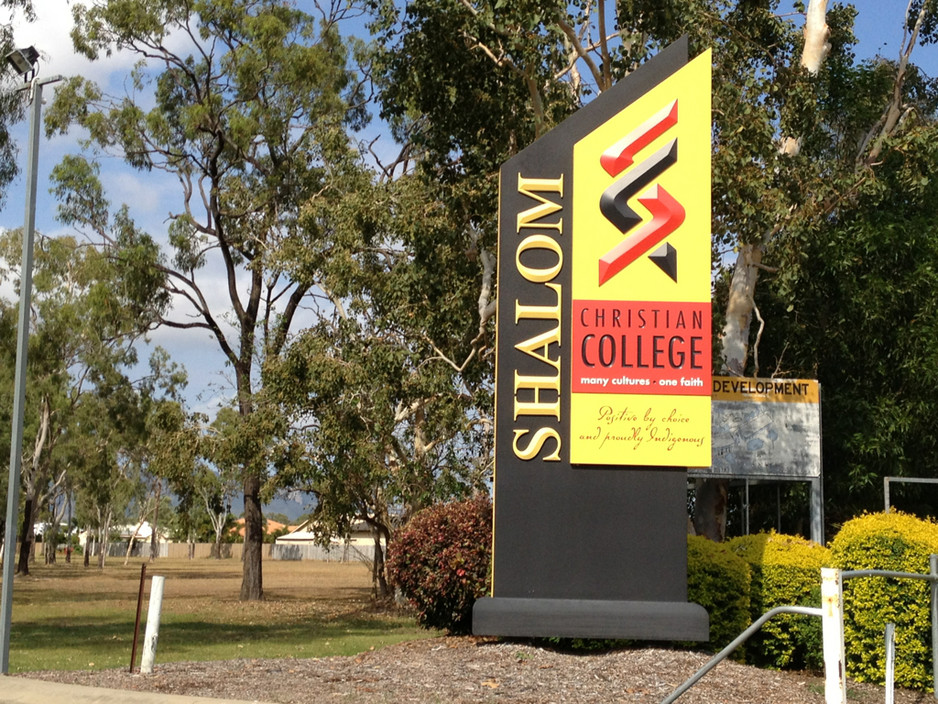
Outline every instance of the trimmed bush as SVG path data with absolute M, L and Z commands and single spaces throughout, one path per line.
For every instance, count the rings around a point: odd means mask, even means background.
M 492 524 L 492 504 L 487 496 L 479 496 L 470 500 L 437 505 L 416 513 L 388 548 L 388 571 L 390 578 L 416 610 L 418 623 L 425 628 L 445 630 L 453 635 L 470 633 L 472 607 L 476 599 L 488 593 L 491 556 Z
M 746 561 L 734 554 L 722 544 L 718 544 L 699 536 L 688 536 L 688 601 L 702 605 L 708 612 L 710 619 L 710 645 L 714 651 L 722 649 L 750 625 L 750 571 Z M 744 650 L 740 648 L 733 657 L 742 659 Z
M 781 606 L 820 606 L 820 569 L 830 563 L 830 553 L 827 548 L 800 537 L 779 534 L 772 532 L 733 538 L 726 543 L 727 548 L 748 563 L 751 575 L 750 604 L 750 618 L 753 622 L 772 609 Z M 821 621 L 818 617 L 782 614 L 769 621 L 750 638 L 746 661 L 756 665 L 777 668 L 818 669 L 823 667 Z
M 932 689 L 930 642 L 929 587 L 926 581 L 870 577 L 850 579 L 844 583 L 845 635 L 848 676 L 860 681 L 883 684 L 885 677 L 885 625 L 890 622 L 896 625 L 895 685 L 925 690 Z M 833 540 L 831 548 L 833 565 L 843 570 L 884 570 L 917 573 L 929 573 L 929 554 L 938 553 L 938 524 L 901 513 L 866 514 L 847 522 Z

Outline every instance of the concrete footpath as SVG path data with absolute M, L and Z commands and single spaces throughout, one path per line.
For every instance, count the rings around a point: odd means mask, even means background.
M 256 700 L 250 702 L 241 700 L 219 699 L 212 698 L 110 689 L 56 683 L 19 677 L 4 676 L 0 675 L 0 704 L 266 704 Z

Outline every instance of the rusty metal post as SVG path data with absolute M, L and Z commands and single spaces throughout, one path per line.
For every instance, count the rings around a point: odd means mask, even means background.
M 134 630 L 132 646 L 132 652 L 129 672 L 132 674 L 135 666 L 142 604 L 147 565 L 144 563 L 141 567 L 141 572 Z

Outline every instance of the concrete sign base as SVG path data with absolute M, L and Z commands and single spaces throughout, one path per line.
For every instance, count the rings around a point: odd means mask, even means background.
M 567 637 L 654 640 L 709 641 L 709 618 L 705 609 L 697 604 L 676 602 L 649 602 L 561 599 L 524 599 L 491 597 L 478 600 L 473 608 L 473 632 L 477 635 L 496 635 L 510 637 Z

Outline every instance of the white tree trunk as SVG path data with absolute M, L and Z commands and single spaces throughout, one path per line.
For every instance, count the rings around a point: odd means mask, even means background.
M 740 246 L 731 281 L 726 312 L 726 321 L 721 335 L 722 365 L 725 373 L 741 376 L 745 375 L 750 352 L 749 346 L 750 328 L 755 304 L 754 297 L 765 242 Z M 728 481 L 714 479 L 697 481 L 694 525 L 696 533 L 720 542 L 725 536 Z M 826 23 L 827 0 L 810 0 L 806 12 L 804 31 L 805 42 L 800 64 L 812 75 L 817 74 L 830 49 L 828 41 L 830 30 Z M 795 156 L 800 148 L 800 138 L 787 136 L 780 139 L 779 153 Z
M 99 540 L 99 549 L 98 564 L 99 568 L 104 568 L 109 547 L 109 534 L 112 517 L 111 507 L 109 505 L 104 511 L 98 510 L 99 524 L 98 530 L 100 535 Z
M 812 76 L 817 74 L 831 47 L 827 40 L 830 35 L 830 30 L 826 22 L 826 16 L 828 0 L 810 0 L 806 13 L 806 19 L 804 29 L 805 43 L 801 60 L 801 64 Z
M 130 538 L 127 550 L 125 554 L 125 560 L 123 564 L 126 566 L 131 555 L 134 543 L 138 536 L 144 522 L 145 522 L 150 510 L 150 501 L 149 497 L 141 512 L 140 518 Z
M 726 312 L 726 321 L 721 335 L 722 357 L 723 372 L 739 376 L 744 376 L 749 354 L 749 336 L 754 304 L 754 297 L 762 255 L 761 245 L 746 245 L 740 246 L 731 281 Z

